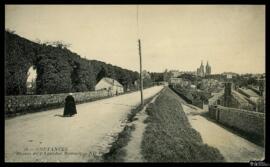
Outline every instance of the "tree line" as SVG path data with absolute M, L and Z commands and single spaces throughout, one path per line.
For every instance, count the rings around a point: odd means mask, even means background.
M 90 60 L 83 58 L 67 49 L 63 43 L 63 45 L 57 41 L 53 43 L 55 45 L 51 45 L 48 43 L 36 43 L 21 37 L 11 32 L 5 31 L 5 90 L 6 95 L 19 95 L 26 94 L 27 88 L 26 89 L 27 73 L 30 67 L 33 65 L 37 72 L 36 85 L 36 94 L 42 94 L 61 93 L 85 91 L 93 91 L 96 83 L 103 77 L 109 77 L 118 80 L 124 87 L 124 89 L 130 89 L 134 87 L 134 82 L 139 79 L 139 72 L 128 70 L 123 68 L 95 60 Z

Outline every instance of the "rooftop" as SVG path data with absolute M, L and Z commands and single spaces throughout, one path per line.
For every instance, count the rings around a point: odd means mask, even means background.
M 258 97 L 259 95 L 257 93 L 250 89 L 241 88 L 239 88 L 251 97 Z
M 109 83 L 109 84 L 121 87 L 123 87 L 118 81 L 111 78 L 105 77 L 100 80 L 103 80 Z

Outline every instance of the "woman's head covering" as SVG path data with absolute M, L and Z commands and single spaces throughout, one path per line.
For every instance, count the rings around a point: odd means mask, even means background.
M 73 93 L 69 93 L 69 95 L 73 95 Z

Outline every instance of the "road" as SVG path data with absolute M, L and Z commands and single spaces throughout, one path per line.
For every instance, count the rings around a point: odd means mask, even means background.
M 110 98 L 82 104 L 76 105 L 78 114 L 73 117 L 62 117 L 63 112 L 63 108 L 19 116 L 11 119 L 5 120 L 5 161 L 8 162 L 82 162 L 97 161 L 101 154 L 109 151 L 110 145 L 114 140 L 115 136 L 121 131 L 126 123 L 127 115 L 132 109 L 140 104 L 140 92 L 134 92 L 132 93 L 126 94 Z M 144 99 L 151 97 L 158 93 L 164 86 L 157 86 L 144 90 Z
M 240 137 L 233 133 L 223 128 L 217 124 L 208 120 L 204 117 L 199 115 L 201 113 L 205 111 L 198 109 L 192 108 L 184 104 L 182 104 L 183 109 L 186 114 L 191 125 L 195 130 L 199 132 L 202 138 L 203 142 L 218 149 L 224 157 L 226 162 L 248 162 L 251 160 L 259 160 L 263 159 L 264 155 L 264 148 L 260 147 L 249 141 L 245 139 Z

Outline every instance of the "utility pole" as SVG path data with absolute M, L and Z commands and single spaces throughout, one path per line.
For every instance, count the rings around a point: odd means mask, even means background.
M 139 38 L 138 41 L 139 52 L 140 62 L 140 84 L 141 98 L 141 106 L 145 105 L 144 104 L 143 95 L 143 85 L 142 70 L 142 64 L 141 49 L 141 43 Z

